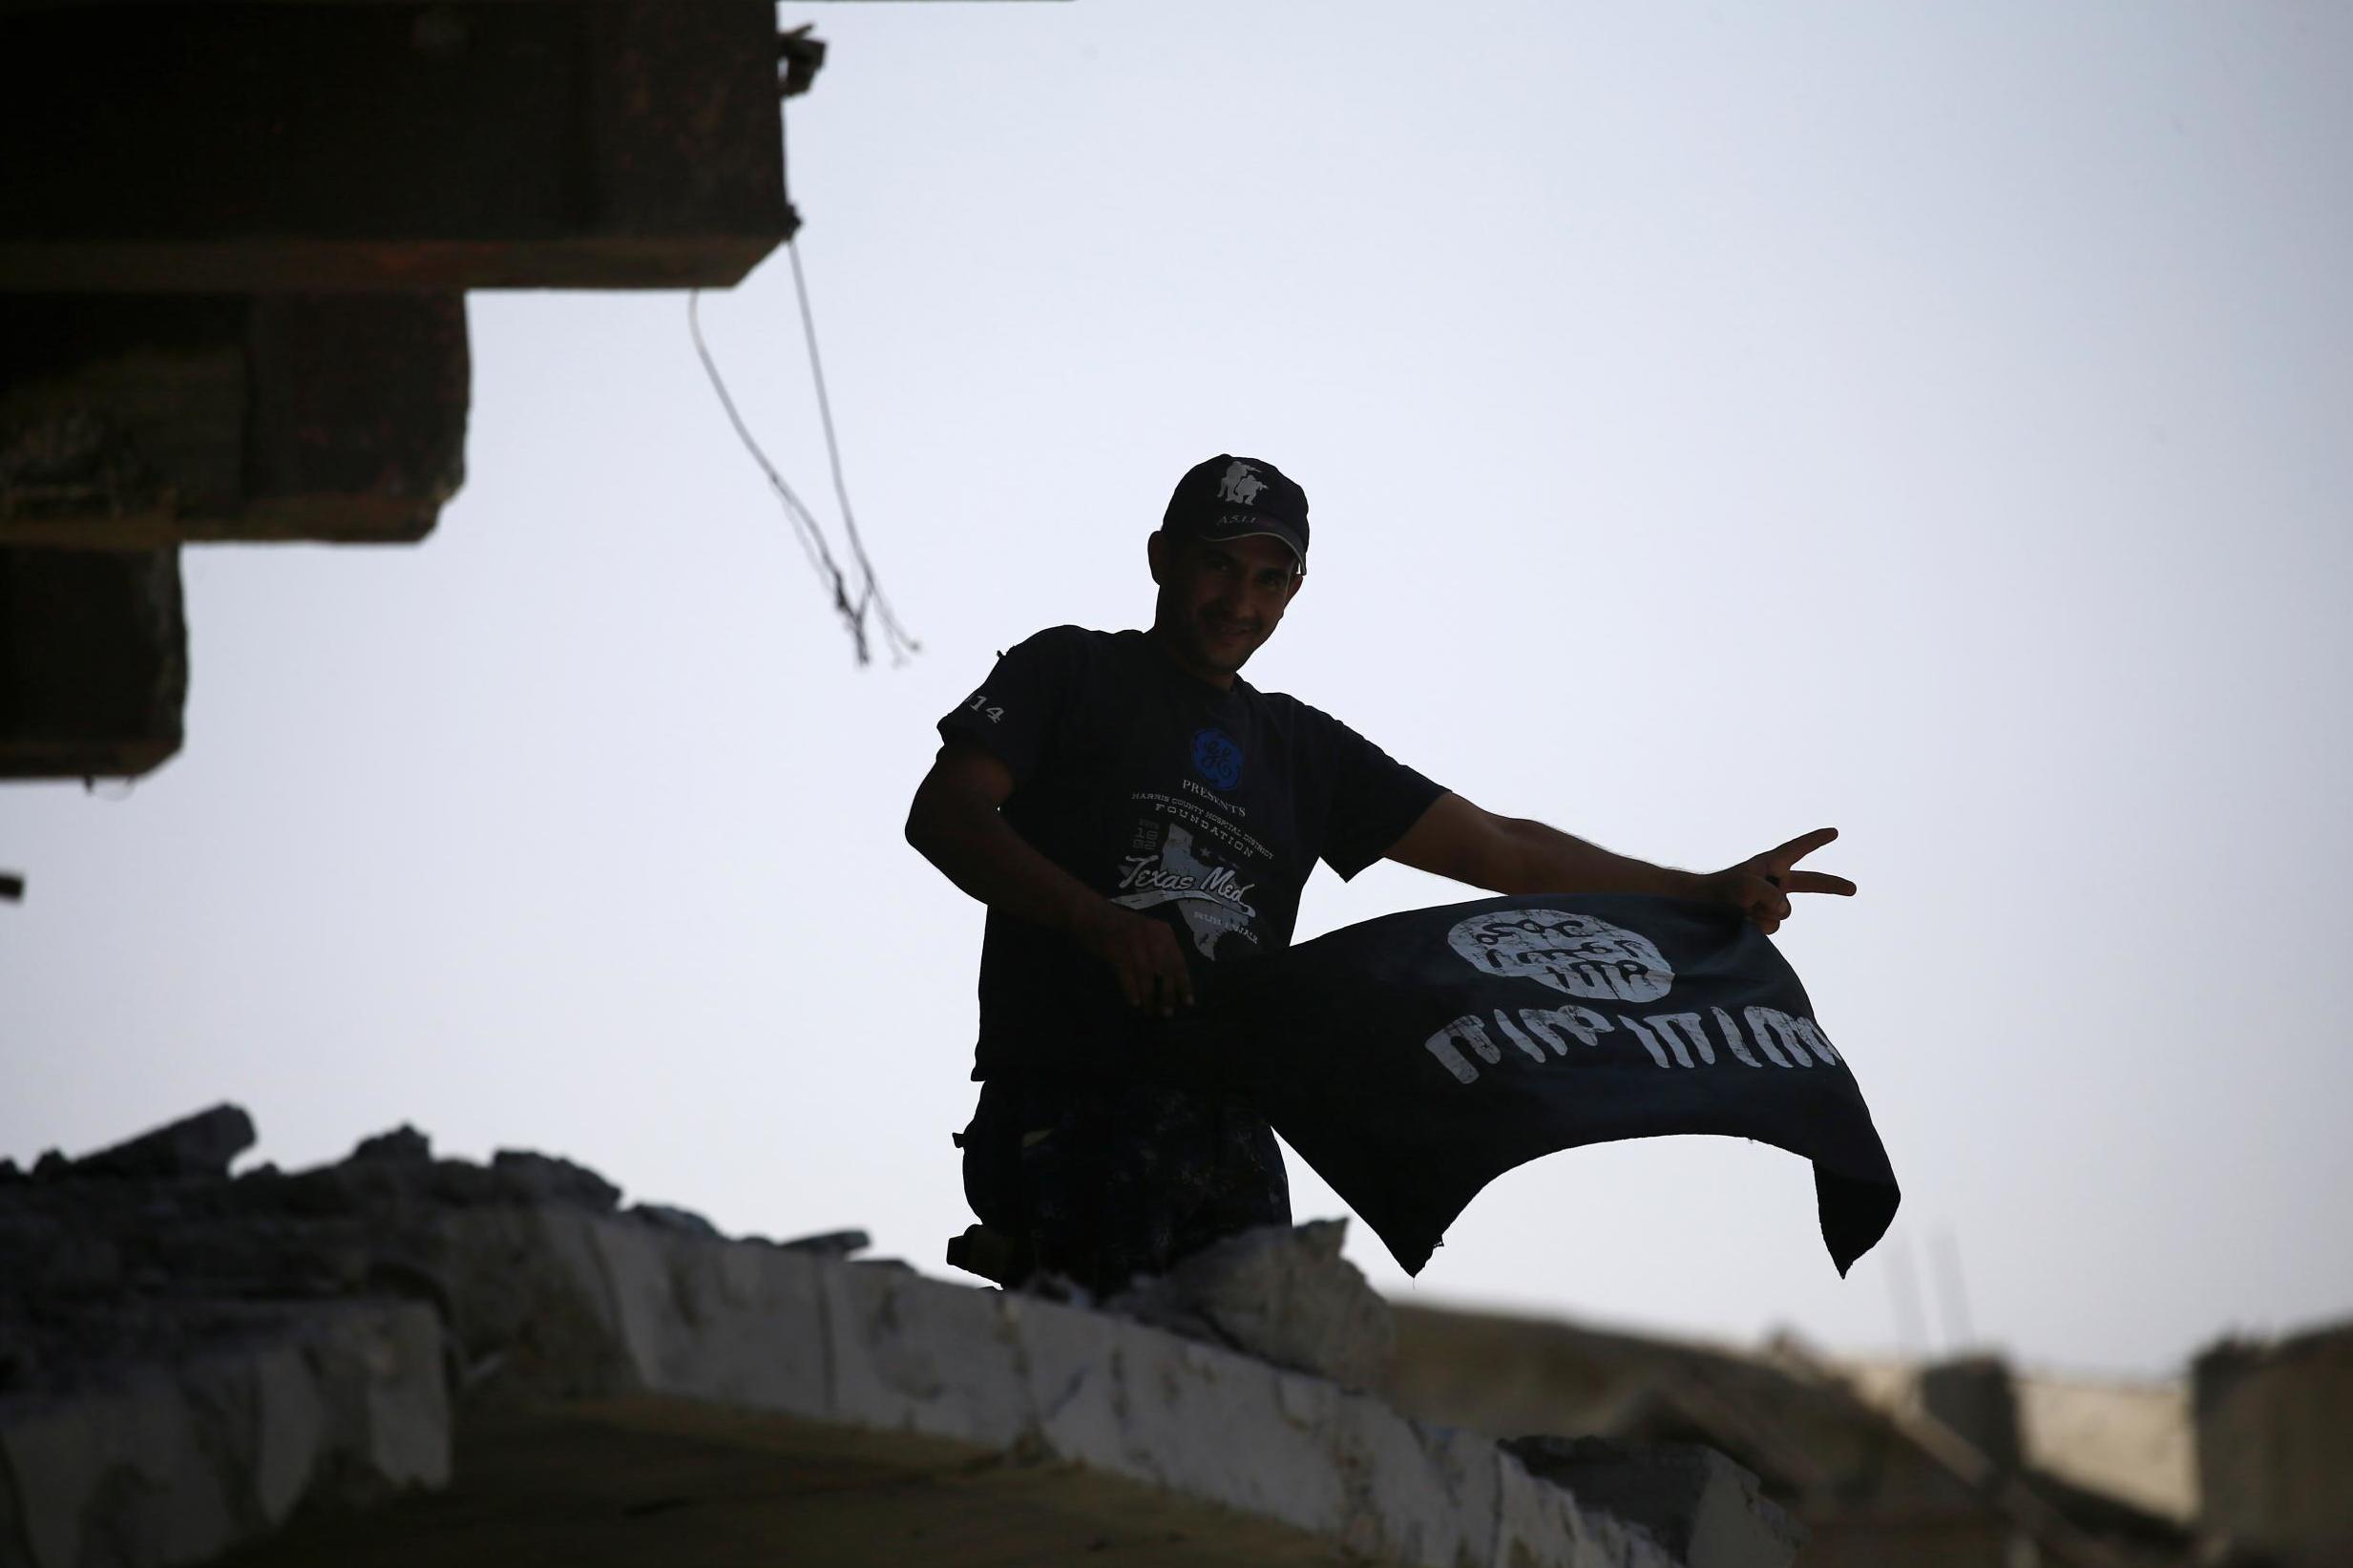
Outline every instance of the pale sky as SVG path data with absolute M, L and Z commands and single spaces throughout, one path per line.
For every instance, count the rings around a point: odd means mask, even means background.
M 1824 823 L 1861 898 L 1809 905 L 1779 938 L 1866 1091 L 1907 1196 L 1891 1239 L 1841 1283 L 1818 1244 L 1807 1165 L 1761 1145 L 1685 1138 L 1552 1156 L 1491 1186 L 1415 1284 L 1361 1231 L 1350 1253 L 1401 1300 L 1490 1303 L 1733 1340 L 1786 1327 L 1836 1350 L 1949 1345 L 1932 1259 L 1957 1250 L 1975 1335 L 2038 1366 L 2162 1372 L 2222 1332 L 2288 1329 L 2353 1312 L 2348 790 L 2353 376 L 2353 10 L 2327 4 L 1692 7 L 1075 4 L 786 7 L 833 46 L 814 93 L 788 106 L 789 172 L 859 519 L 922 657 L 861 671 L 693 359 L 681 294 L 474 295 L 469 484 L 419 549 L 201 548 L 185 554 L 193 681 L 184 753 L 137 787 L 0 789 L 0 868 L 28 874 L 27 901 L 0 908 L 0 1156 L 82 1151 L 226 1098 L 255 1112 L 265 1160 L 311 1163 L 406 1119 L 455 1155 L 531 1146 L 585 1160 L 629 1190 L 770 1236 L 857 1224 L 930 1273 L 966 1215 L 950 1135 L 967 1118 L 979 911 L 903 846 L 899 828 L 941 715 L 1032 630 L 1147 620 L 1144 540 L 1180 470 L 1221 449 L 1269 457 L 1308 488 L 1316 530 L 1309 585 L 1249 679 L 1321 705 L 1460 794 L 1654 859 L 1711 868 Z M 746 414 L 805 496 L 830 493 L 784 257 L 704 308 Z M 1299 935 L 1470 892 L 1389 866 L 1309 885 Z M 1907 1256 L 1928 1304 L 1924 1330 L 1901 1323 L 1890 1275 Z M 1340 1206 L 1294 1165 L 1302 1219 Z

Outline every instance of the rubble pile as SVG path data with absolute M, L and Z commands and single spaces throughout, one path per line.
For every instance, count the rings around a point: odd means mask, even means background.
M 0 1396 L 79 1387 L 113 1364 L 172 1358 L 242 1340 L 287 1315 L 287 1307 L 356 1298 L 427 1306 L 442 1328 L 451 1386 L 474 1385 L 494 1367 L 529 1382 L 554 1374 L 553 1394 L 574 1391 L 537 1343 L 549 1330 L 466 1245 L 475 1228 L 450 1223 L 467 1212 L 546 1205 L 620 1218 L 679 1234 L 720 1240 L 719 1230 L 700 1215 L 662 1204 L 620 1205 L 621 1190 L 589 1168 L 548 1155 L 503 1149 L 487 1165 L 434 1156 L 427 1136 L 407 1125 L 362 1141 L 345 1160 L 289 1174 L 267 1162 L 232 1177 L 230 1164 L 256 1142 L 254 1123 L 242 1108 L 224 1104 L 78 1160 L 48 1152 L 29 1173 L 0 1160 Z M 864 1249 L 868 1238 L 851 1230 L 780 1244 L 840 1257 Z
M 230 1169 L 255 1137 L 245 1113 L 226 1105 L 81 1160 L 45 1155 L 29 1173 L 0 1161 L 0 1568 L 161 1568 L 233 1556 L 240 1568 L 334 1561 L 344 1568 L 749 1561 L 1045 1563 L 1112 1553 L 1169 1568 L 1237 1561 L 1524 1562 L 1592 1568 L 1782 1568 L 1788 1544 L 1768 1531 L 1721 1531 L 1679 1552 L 1658 1521 L 1590 1506 L 1486 1437 L 1406 1419 L 1367 1389 L 1389 1349 L 1388 1310 L 1340 1257 L 1337 1225 L 1245 1235 L 1136 1288 L 1104 1310 L 926 1279 L 900 1264 L 855 1261 L 867 1238 L 846 1231 L 787 1243 L 728 1239 L 686 1210 L 622 1202 L 613 1183 L 560 1158 L 505 1151 L 486 1164 L 436 1158 L 423 1134 L 402 1126 L 315 1170 Z M 1702 1475 L 1672 1501 L 1738 1525 L 1742 1508 L 1687 1498 L 1733 1484 Z
M 657 1204 L 620 1208 L 620 1190 L 585 1166 L 540 1154 L 501 1150 L 489 1165 L 433 1156 L 428 1138 L 408 1125 L 362 1141 L 346 1160 L 290 1174 L 267 1163 L 233 1176 L 230 1165 L 257 1140 L 250 1116 L 225 1103 L 78 1160 L 51 1150 L 28 1171 L 0 1160 L 0 1563 L 188 1562 L 284 1525 L 299 1504 L 367 1505 L 451 1480 L 453 1397 L 568 1397 L 607 1386 L 613 1362 L 594 1349 L 601 1336 L 514 1264 L 529 1246 L 481 1244 L 523 1215 L 555 1207 L 716 1241 L 719 1232 L 699 1215 Z M 846 1231 L 789 1244 L 836 1258 L 864 1247 L 864 1235 Z

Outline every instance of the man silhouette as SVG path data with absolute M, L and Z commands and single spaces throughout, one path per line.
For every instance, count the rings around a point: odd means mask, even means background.
M 1257 691 L 1238 676 L 1303 586 L 1310 531 L 1306 494 L 1269 462 L 1219 453 L 1182 477 L 1146 551 L 1157 597 L 1150 629 L 1108 634 L 1067 625 L 1039 633 L 1004 654 L 983 686 L 938 724 L 943 743 L 910 809 L 907 839 L 958 887 L 989 907 L 979 979 L 978 1104 L 961 1141 L 967 1195 L 999 1255 L 972 1265 L 1012 1286 L 1042 1270 L 1103 1294 L 1240 1228 L 1290 1222 L 1287 1181 L 1272 1132 L 1249 1105 L 1173 1083 L 1145 1024 L 1195 1004 L 1194 961 L 1222 969 L 1289 945 L 1303 881 L 1319 858 L 1345 879 L 1383 857 L 1501 894 L 1635 891 L 1737 907 L 1769 932 L 1789 915 L 1791 892 L 1853 893 L 1851 882 L 1795 865 L 1837 835 L 1820 828 L 1716 873 L 1691 873 L 1620 856 L 1537 822 L 1493 815 L 1392 759 L 1347 725 L 1292 697 Z

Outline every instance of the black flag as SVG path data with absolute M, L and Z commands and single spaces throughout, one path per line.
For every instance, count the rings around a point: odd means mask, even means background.
M 1764 1141 L 1813 1160 L 1822 1237 L 1840 1274 L 1885 1232 L 1900 1202 L 1896 1180 L 1851 1070 L 1820 1026 L 1796 974 L 1768 939 L 1736 912 L 1718 906 L 1631 895 L 1501 898 L 1401 913 L 1360 923 L 1214 977 L 1201 1012 L 1170 1027 L 1170 1044 L 1256 1105 L 1288 1142 L 1380 1237 L 1408 1274 L 1418 1274 L 1454 1219 L 1488 1181 L 1531 1159 L 1589 1143 L 1673 1134 L 1722 1134 Z

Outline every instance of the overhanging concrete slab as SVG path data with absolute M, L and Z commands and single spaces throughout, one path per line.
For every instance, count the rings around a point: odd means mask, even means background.
M 152 770 L 179 750 L 188 673 L 178 552 L 0 549 L 0 778 L 133 777 Z
M 730 285 L 793 230 L 784 189 L 775 10 L 769 0 L 606 1 L 514 0 L 496 5 L 121 4 L 0 12 L 0 144 L 12 149 L 0 178 L 0 291 L 241 292 Z
M 410 542 L 425 536 L 462 482 L 470 388 L 467 326 L 462 295 L 0 296 L 0 544 L 136 550 L 203 541 Z

